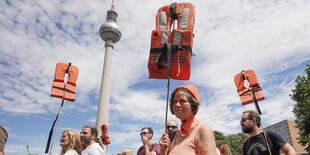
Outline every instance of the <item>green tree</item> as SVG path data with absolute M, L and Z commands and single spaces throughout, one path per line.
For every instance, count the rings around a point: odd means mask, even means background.
M 227 136 L 228 139 L 230 143 L 230 145 L 229 143 L 230 149 L 233 155 L 240 155 L 242 153 L 242 149 L 244 141 L 248 138 L 248 135 L 244 133 L 241 132 L 237 134 L 232 134 Z
M 306 146 L 306 149 L 309 154 L 310 152 L 310 145 L 309 147 L 310 139 L 310 64 L 307 64 L 307 68 L 305 69 L 306 75 L 307 76 L 302 76 L 298 75 L 295 81 L 296 82 L 295 89 L 291 90 L 293 94 L 290 94 L 291 99 L 297 102 L 293 109 L 293 112 L 296 117 L 295 123 L 296 121 L 297 126 L 296 126 L 299 130 L 299 134 L 300 136 L 298 140 L 301 145 Z
M 229 142 L 227 137 L 226 136 L 225 137 L 223 133 L 215 130 L 214 133 L 214 135 L 216 143 L 216 146 L 219 150 L 221 146 L 221 145 L 226 144 L 228 145 Z
M 220 149 L 221 145 L 226 144 L 229 146 L 231 151 L 233 155 L 240 155 L 242 151 L 243 143 L 248 137 L 248 135 L 244 133 L 241 132 L 237 134 L 231 134 L 227 136 L 224 136 L 223 133 L 215 130 L 214 133 L 217 148 Z

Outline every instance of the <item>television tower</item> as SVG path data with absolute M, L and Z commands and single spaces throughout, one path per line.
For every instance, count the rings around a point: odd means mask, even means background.
M 110 81 L 111 65 L 112 55 L 112 50 L 114 47 L 114 43 L 116 43 L 120 40 L 121 36 L 121 32 L 119 27 L 116 22 L 116 19 L 118 15 L 114 7 L 114 0 L 112 0 L 112 6 L 110 10 L 108 10 L 107 15 L 107 21 L 103 24 L 100 26 L 99 33 L 101 38 L 105 43 L 105 54 L 103 70 L 102 77 L 100 93 L 98 107 L 96 122 L 96 127 L 98 131 L 98 139 L 102 135 L 101 126 L 104 124 L 108 126 L 109 114 L 109 103 Z M 105 149 L 106 152 L 106 146 L 104 149 Z

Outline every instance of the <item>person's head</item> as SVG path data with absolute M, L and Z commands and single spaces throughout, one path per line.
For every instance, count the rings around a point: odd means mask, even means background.
M 87 125 L 83 127 L 80 134 L 80 138 L 82 145 L 87 146 L 88 146 L 96 142 L 97 142 L 97 138 L 98 132 L 96 128 L 97 127 L 95 127 L 91 125 Z
M 147 139 L 151 140 L 153 136 L 153 131 L 151 127 L 145 127 L 141 129 L 141 133 L 140 134 L 142 140 L 142 137 L 147 137 Z
M 134 155 L 134 153 L 132 149 L 123 149 L 122 151 L 122 155 Z
M 260 128 L 261 123 L 261 119 L 258 113 L 253 111 L 244 111 L 242 115 L 242 117 L 240 121 L 240 125 L 242 126 L 242 131 L 245 133 L 250 133 L 255 130 L 254 129 L 255 127 Z
M 221 155 L 232 155 L 232 154 L 228 145 L 224 144 L 223 144 L 220 149 L 220 151 Z
M 172 114 L 173 114 L 182 121 L 197 113 L 199 108 L 199 93 L 197 89 L 197 88 L 192 85 L 188 85 L 184 86 L 180 86 L 176 88 L 175 89 L 171 95 L 170 102 L 170 110 Z
M 171 122 L 170 120 L 167 124 L 167 128 L 168 132 L 173 131 L 177 131 L 178 130 L 178 126 L 177 122 L 171 120 Z
M 60 145 L 62 148 L 61 154 L 63 154 L 68 150 L 73 149 L 75 150 L 80 154 L 82 150 L 81 141 L 80 143 L 79 133 L 77 131 L 70 129 L 66 129 L 68 130 L 63 131 L 62 135 L 60 139 Z

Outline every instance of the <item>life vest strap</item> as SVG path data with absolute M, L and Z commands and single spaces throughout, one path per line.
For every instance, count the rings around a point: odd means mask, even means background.
M 179 51 L 189 51 L 192 55 L 191 48 L 192 47 L 186 46 L 173 45 L 166 43 L 164 47 L 162 48 L 158 48 L 162 50 L 159 51 L 160 53 L 157 58 L 156 61 L 156 62 L 158 69 L 161 69 L 167 66 L 168 66 L 169 62 L 167 62 L 168 45 L 169 45 L 169 49 L 171 53 Z
M 172 16 L 172 20 L 177 20 L 177 12 L 176 14 L 177 10 L 176 8 L 177 4 L 176 2 L 175 2 L 171 4 L 170 7 L 170 11 Z
M 69 74 L 69 71 L 71 66 L 71 62 L 69 62 L 68 67 L 66 71 L 67 74 Z
M 70 90 L 66 88 L 54 86 L 51 87 L 54 88 L 59 89 L 70 93 L 77 94 L 75 92 Z
M 249 92 L 255 91 L 254 92 L 261 90 L 262 90 L 262 89 L 258 87 L 258 89 L 249 89 L 238 96 L 241 96 Z
M 178 47 L 176 48 L 172 48 L 172 52 L 181 51 L 179 50 L 186 51 L 187 51 L 191 53 L 192 55 L 192 48 L 188 46 L 173 45 Z M 150 49 L 150 53 L 165 52 L 163 51 L 164 47 L 160 48 L 154 48 Z

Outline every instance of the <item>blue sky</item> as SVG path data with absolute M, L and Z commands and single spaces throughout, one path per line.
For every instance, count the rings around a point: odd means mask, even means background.
M 64 129 L 70 128 L 80 131 L 82 126 L 90 124 L 95 126 L 105 49 L 104 44 L 98 33 L 100 25 L 106 21 L 106 13 L 111 7 L 111 1 L 103 0 L 84 1 L 80 0 L 59 0 L 47 1 L 18 0 L 14 1 L 4 0 L 0 2 L 0 122 L 9 132 L 9 138 L 5 149 L 6 155 L 23 155 L 27 153 L 26 145 L 29 145 L 30 152 L 44 154 L 45 147 L 49 131 L 58 111 L 61 99 L 49 97 L 56 64 L 60 62 L 70 62 L 80 69 L 77 85 L 77 97 L 75 102 L 65 102 L 62 109 L 54 143 L 53 152 L 60 154 L 59 138 Z M 310 62 L 310 3 L 306 0 L 267 1 L 245 0 L 210 0 L 206 1 L 196 0 L 188 0 L 195 5 L 196 17 L 194 31 L 195 36 L 194 40 L 193 51 L 196 55 L 192 57 L 191 77 L 189 81 L 171 80 L 171 91 L 179 85 L 192 84 L 196 86 L 200 93 L 201 106 L 196 116 L 202 122 L 210 125 L 213 130 L 221 131 L 226 135 L 241 132 L 239 121 L 243 110 L 254 109 L 253 104 L 242 106 L 234 84 L 233 77 L 242 70 L 255 69 L 266 99 L 259 103 L 262 111 L 263 125 L 267 126 L 286 119 L 295 119 L 291 110 L 295 103 L 290 99 L 289 95 L 295 84 L 296 75 L 305 75 L 304 70 Z M 117 19 L 122 32 L 122 37 L 113 50 L 111 78 L 109 124 L 109 135 L 112 143 L 108 148 L 108 154 L 115 154 L 125 148 L 132 148 L 135 152 L 142 144 L 139 135 L 141 127 L 150 126 L 155 130 L 153 141 L 157 142 L 164 129 L 167 80 L 148 79 L 147 63 L 149 54 L 151 33 L 155 26 L 155 18 L 158 8 L 176 1 L 168 0 L 163 1 L 155 0 L 116 0 L 116 9 L 119 15 Z M 168 120 L 178 120 L 169 113 Z

